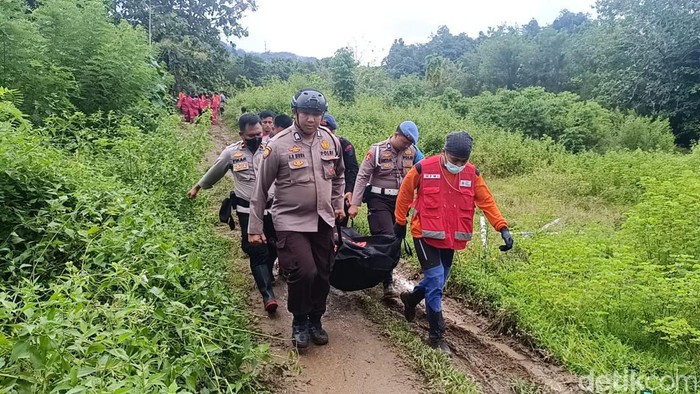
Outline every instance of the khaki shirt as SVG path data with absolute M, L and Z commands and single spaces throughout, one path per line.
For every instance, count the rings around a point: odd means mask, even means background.
M 366 155 L 359 169 L 353 192 L 352 204 L 359 207 L 362 203 L 363 195 L 368 184 L 377 187 L 387 189 L 399 189 L 403 179 L 411 168 L 413 167 L 417 152 L 415 146 L 411 146 L 405 150 L 399 152 L 395 150 L 387 139 L 371 146 Z
M 234 178 L 234 191 L 236 196 L 248 201 L 250 200 L 255 184 L 256 173 L 254 164 L 257 158 L 262 156 L 263 150 L 259 149 L 254 153 L 249 150 L 243 141 L 238 141 L 226 147 L 214 163 L 200 180 L 197 184 L 204 189 L 209 189 L 221 179 L 225 176 L 226 172 L 230 170 Z
M 302 132 L 294 124 L 269 140 L 265 148 L 251 202 L 251 211 L 248 234 L 263 234 L 263 214 L 270 187 L 274 184 L 275 194 L 271 210 L 274 226 L 277 231 L 318 232 L 318 221 L 319 217 L 332 227 L 335 223 L 335 210 L 343 210 L 344 170 L 339 140 L 331 132 L 324 128 L 319 128 L 310 143 L 304 141 Z

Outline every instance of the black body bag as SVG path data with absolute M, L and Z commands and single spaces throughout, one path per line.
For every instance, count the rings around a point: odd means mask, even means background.
M 368 236 L 363 236 L 353 229 L 337 225 L 336 244 L 336 254 L 330 277 L 330 283 L 333 287 L 343 291 L 353 291 L 371 288 L 384 281 L 388 275 L 397 265 L 401 256 L 401 240 L 393 236 L 384 235 Z

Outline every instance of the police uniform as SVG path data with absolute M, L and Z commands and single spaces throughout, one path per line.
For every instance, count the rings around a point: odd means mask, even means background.
M 208 189 L 225 176 L 226 172 L 230 170 L 234 178 L 234 188 L 236 211 L 241 229 L 241 248 L 250 258 L 250 265 L 252 274 L 265 303 L 275 298 L 272 286 L 273 277 L 272 270 L 274 262 L 277 257 L 277 252 L 273 242 L 267 245 L 251 245 L 248 241 L 248 226 L 250 210 L 250 199 L 255 186 L 257 165 L 253 165 L 259 161 L 263 154 L 262 146 L 254 152 L 250 151 L 243 140 L 227 146 L 211 167 L 198 183 L 201 188 Z M 269 211 L 264 216 L 263 222 L 264 232 L 267 238 L 275 240 L 275 232 Z
M 404 177 L 413 166 L 416 159 L 416 146 L 411 146 L 405 150 L 397 151 L 390 145 L 390 139 L 371 145 L 360 167 L 354 187 L 352 204 L 359 207 L 362 203 L 366 188 L 369 188 L 366 198 L 368 209 L 368 219 L 371 235 L 393 235 L 394 213 L 397 195 Z
M 367 203 L 368 209 L 368 224 L 372 235 L 394 235 L 393 226 L 395 222 L 394 212 L 400 187 L 404 177 L 413 166 L 416 160 L 416 149 L 414 145 L 402 151 L 398 151 L 393 148 L 389 139 L 371 146 L 360 167 L 354 187 L 352 205 L 359 207 L 364 199 Z M 391 288 L 390 286 L 393 280 L 391 271 L 383 283 L 386 297 Z
M 277 235 L 276 243 L 280 268 L 288 273 L 288 309 L 296 319 L 319 319 L 325 313 L 327 296 L 330 288 L 329 279 L 332 263 L 334 259 L 333 228 L 335 224 L 335 210 L 343 210 L 344 167 L 338 138 L 325 128 L 320 128 L 305 142 L 303 132 L 293 125 L 272 137 L 265 147 L 251 201 L 251 216 L 248 230 L 249 234 L 261 234 L 263 230 L 263 215 L 270 187 L 274 185 L 275 194 L 271 208 L 272 216 Z

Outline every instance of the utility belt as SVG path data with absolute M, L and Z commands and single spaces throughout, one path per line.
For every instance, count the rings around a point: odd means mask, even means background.
M 386 188 L 382 188 L 374 186 L 370 186 L 369 189 L 371 193 L 389 196 L 398 196 L 399 192 L 399 189 Z
M 236 202 L 235 208 L 233 209 L 239 213 L 250 214 L 250 202 L 240 197 L 236 196 L 235 200 Z M 268 201 L 266 205 L 266 209 L 264 211 L 264 215 L 271 215 L 271 209 L 272 201 Z

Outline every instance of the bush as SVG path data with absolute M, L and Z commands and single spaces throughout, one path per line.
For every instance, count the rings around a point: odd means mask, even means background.
M 583 101 L 576 94 L 565 92 L 556 94 L 545 92 L 544 88 L 530 87 L 517 91 L 500 89 L 495 94 L 487 92 L 475 97 L 455 99 L 448 105 L 459 114 L 468 118 L 479 124 L 487 124 L 513 131 L 518 131 L 529 137 L 537 139 L 547 137 L 563 144 L 569 151 L 576 152 L 591 150 L 602 152 L 609 150 L 629 149 L 673 151 L 673 137 L 667 120 L 654 120 L 634 115 L 622 115 L 614 111 L 605 109 L 593 101 Z
M 257 377 L 259 362 L 266 358 L 266 347 L 255 344 L 248 332 L 243 297 L 226 286 L 231 251 L 230 244 L 213 233 L 207 201 L 198 206 L 185 201 L 184 191 L 198 176 L 194 168 L 207 146 L 204 128 L 179 129 L 176 118 L 160 118 L 160 126 L 149 134 L 123 121 L 101 126 L 105 133 L 93 143 L 82 145 L 78 156 L 51 145 L 53 141 L 28 127 L 19 127 L 8 121 L 0 122 L 0 203 L 5 208 L 0 211 L 0 317 L 0 385 L 11 392 L 89 391 L 94 392 L 160 392 L 253 391 L 260 388 Z M 61 123 L 62 130 L 78 131 L 86 118 L 80 115 Z M 10 106 L 0 100 L 0 109 Z
M 142 29 L 130 27 L 125 21 L 115 25 L 109 19 L 104 2 L 97 0 L 88 0 L 77 3 L 69 0 L 53 0 L 42 3 L 31 13 L 25 12 L 24 1 L 10 0 L 8 6 L 0 8 L 0 42 L 5 41 L 4 48 L 10 48 L 3 59 L 3 76 L 0 83 L 7 87 L 18 89 L 24 93 L 25 101 L 20 107 L 38 124 L 46 116 L 76 109 L 87 114 L 99 111 L 110 111 L 123 112 L 145 98 L 162 100 L 172 82 L 172 77 L 153 61 L 153 52 Z

